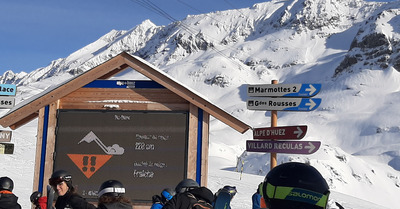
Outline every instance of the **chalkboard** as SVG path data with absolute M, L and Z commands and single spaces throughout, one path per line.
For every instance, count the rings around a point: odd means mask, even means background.
M 180 181 L 186 177 L 187 166 L 188 112 L 132 111 L 105 111 L 71 110 L 58 110 L 57 121 L 54 170 L 64 169 L 71 173 L 73 184 L 77 186 L 78 194 L 90 200 L 96 201 L 99 187 L 104 181 L 112 179 L 121 181 L 126 189 L 126 195 L 134 202 L 151 202 L 152 195 L 159 194 L 165 187 L 174 188 Z

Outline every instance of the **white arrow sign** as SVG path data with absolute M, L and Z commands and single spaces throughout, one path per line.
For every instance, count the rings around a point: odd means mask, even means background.
M 298 139 L 303 133 L 302 129 L 299 127 L 297 127 L 297 131 L 294 131 L 294 134 L 298 135 L 297 136 Z
M 306 149 L 309 149 L 308 153 L 312 153 L 316 147 L 315 147 L 313 143 L 309 142 L 308 141 L 308 146 L 305 146 Z
M 309 84 L 309 88 L 306 88 L 305 91 L 309 92 L 309 95 L 314 95 L 317 90 L 314 86 L 315 85 Z

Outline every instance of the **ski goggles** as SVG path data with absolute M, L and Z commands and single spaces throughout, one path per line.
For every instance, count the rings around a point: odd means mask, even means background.
M 120 194 L 124 194 L 125 192 L 125 188 L 120 188 L 108 187 L 103 189 L 98 193 L 98 197 L 100 197 L 104 194 L 109 193 L 114 193 L 120 195 Z
M 324 208 L 326 208 L 328 201 L 329 194 L 330 192 L 329 191 L 325 194 L 320 193 L 309 190 L 299 188 L 295 187 L 275 186 L 269 183 L 264 182 L 262 186 L 260 186 L 260 193 L 263 197 L 265 195 L 270 199 L 274 199 L 294 201 L 302 202 L 318 206 Z M 265 192 L 267 194 L 262 194 Z
M 54 187 L 55 187 L 59 184 L 64 181 L 67 182 L 69 182 L 72 178 L 72 176 L 68 175 L 67 176 L 59 177 L 50 178 L 49 180 L 49 184 Z

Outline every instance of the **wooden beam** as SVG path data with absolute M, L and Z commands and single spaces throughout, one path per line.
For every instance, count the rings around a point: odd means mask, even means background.
M 191 104 L 190 103 L 189 120 L 188 146 L 187 149 L 188 149 L 187 154 L 188 157 L 187 162 L 187 178 L 191 179 L 196 180 L 197 162 L 197 139 L 198 131 L 202 131 L 201 130 L 197 130 L 198 122 L 198 109 L 195 105 Z
M 128 67 L 130 67 L 126 64 L 125 64 L 123 65 L 122 65 L 118 68 L 117 68 L 106 74 L 96 79 L 107 79 L 119 73 L 124 70 Z
M 154 111 L 188 111 L 189 109 L 189 103 L 184 104 L 180 103 L 163 103 L 165 104 L 159 103 L 114 103 L 110 102 L 110 103 L 105 102 L 99 103 L 65 103 L 61 102 L 60 105 L 60 109 L 74 109 L 97 110 L 136 110 L 141 111 L 139 110 L 147 111 L 151 110 Z
M 203 120 L 202 118 L 203 123 L 202 128 L 203 126 L 203 130 L 198 130 L 203 132 L 202 135 L 203 136 L 202 143 L 202 147 L 201 166 L 201 182 L 203 186 L 207 186 L 208 184 L 208 171 L 209 151 L 209 119 L 210 117 L 208 113 L 203 111 Z
M 35 112 L 31 114 L 19 121 L 18 121 L 15 123 L 9 126 L 12 130 L 14 130 L 22 126 L 23 125 L 24 125 L 34 119 L 38 117 L 39 113 L 37 112 Z
M 45 108 L 43 108 L 39 110 L 37 135 L 36 144 L 35 164 L 34 171 L 33 186 L 33 190 L 31 191 L 38 191 L 39 186 L 40 169 L 41 161 L 41 154 L 43 150 L 42 151 L 43 136 L 44 120 L 45 112 Z M 46 193 L 45 189 L 41 190 L 43 191 L 39 191 L 40 192 L 45 195 L 47 196 Z
M 143 102 L 168 103 L 188 103 L 188 101 L 177 95 L 171 91 L 167 89 L 141 89 L 107 88 L 82 88 L 73 92 L 62 98 L 61 98 L 63 103 L 93 103 L 105 101 L 119 101 L 134 102 L 138 103 Z

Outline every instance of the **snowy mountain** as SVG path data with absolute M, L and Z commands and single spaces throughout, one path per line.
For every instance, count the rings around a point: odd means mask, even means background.
M 77 75 L 102 63 L 123 51 L 142 57 L 186 85 L 194 89 L 225 110 L 254 127 L 270 127 L 270 113 L 266 111 L 251 111 L 246 108 L 246 84 L 269 84 L 274 78 L 281 83 L 321 83 L 323 87 L 317 97 L 322 99 L 322 104 L 317 110 L 310 112 L 278 112 L 278 125 L 308 125 L 308 132 L 303 140 L 323 142 L 321 148 L 313 155 L 296 155 L 278 154 L 278 162 L 295 161 L 306 162 L 316 167 L 323 175 L 336 195 L 331 196 L 330 208 L 336 208 L 334 201 L 340 202 L 347 208 L 397 208 L 400 202 L 400 121 L 400 29 L 400 2 L 382 3 L 365 2 L 361 0 L 273 0 L 247 8 L 192 16 L 165 26 L 156 26 L 149 19 L 128 31 L 112 31 L 67 57 L 52 61 L 50 65 L 28 73 L 7 71 L 0 79 L 0 83 L 13 83 L 18 85 L 17 102 L 22 101 L 64 80 Z M 238 184 L 238 194 L 233 201 L 232 208 L 250 208 L 251 196 L 258 184 L 269 170 L 269 154 L 245 152 L 245 141 L 252 138 L 251 130 L 242 135 L 213 118 L 210 125 L 210 175 L 209 186 L 214 192 L 225 184 Z M 13 176 L 17 184 L 32 184 L 36 124 L 32 122 L 13 132 L 15 155 L 0 155 L 0 161 L 10 162 L 0 174 Z M 31 190 L 30 186 L 16 190 L 27 209 Z M 114 79 L 135 79 L 141 76 L 136 73 L 128 72 Z M 356 205 L 351 200 L 369 200 L 369 204 Z M 243 174 L 237 173 L 243 166 Z

